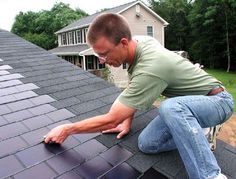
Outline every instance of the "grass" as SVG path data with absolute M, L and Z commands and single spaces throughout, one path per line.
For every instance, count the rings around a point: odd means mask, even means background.
M 236 111 L 236 73 L 232 73 L 232 72 L 227 73 L 226 71 L 209 69 L 203 69 L 207 72 L 218 79 L 219 80 L 221 81 L 226 88 L 228 92 L 232 94 L 234 99 L 234 111 Z

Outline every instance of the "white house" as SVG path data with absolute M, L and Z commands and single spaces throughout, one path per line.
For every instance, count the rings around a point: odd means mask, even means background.
M 101 13 L 99 12 L 81 19 L 71 24 L 56 32 L 58 36 L 58 47 L 49 51 L 78 66 L 79 66 L 85 70 L 94 71 L 98 72 L 101 69 L 105 68 L 105 65 L 99 64 L 98 58 L 93 55 L 93 51 L 86 43 L 86 33 L 90 24 L 95 17 Z M 138 0 L 109 9 L 103 12 L 108 12 L 120 14 L 126 18 L 131 28 L 132 35 L 147 35 L 155 37 L 164 47 L 164 28 L 169 24 L 166 21 L 153 11 L 146 5 L 141 1 Z M 128 66 L 124 63 L 122 67 L 116 68 L 108 66 L 109 68 L 115 84 L 120 87 L 125 87 L 127 83 L 127 70 Z

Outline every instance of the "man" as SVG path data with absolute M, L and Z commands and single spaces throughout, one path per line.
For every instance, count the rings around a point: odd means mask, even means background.
M 87 35 L 87 41 L 99 58 L 101 63 L 106 63 L 117 68 L 124 63 L 128 63 L 130 65 L 128 70 L 130 79 L 128 87 L 124 90 L 113 104 L 109 112 L 106 114 L 90 118 L 76 123 L 61 125 L 51 130 L 45 137 L 45 143 L 50 141 L 61 143 L 71 134 L 102 131 L 107 132 L 118 132 L 117 138 L 120 138 L 129 132 L 134 114 L 139 109 L 143 110 L 149 108 L 160 94 L 170 97 L 160 104 L 159 113 L 142 132 L 139 137 L 138 142 L 139 149 L 146 153 L 157 153 L 174 149 L 178 149 L 187 171 L 190 178 L 226 178 L 222 173 L 210 148 L 202 128 L 210 127 L 222 123 L 232 115 L 233 109 L 233 100 L 231 95 L 227 93 L 220 82 L 187 60 L 161 46 L 154 38 L 148 37 L 143 37 L 131 38 L 131 33 L 127 21 L 120 15 L 108 13 L 100 15 L 95 19 L 89 28 Z

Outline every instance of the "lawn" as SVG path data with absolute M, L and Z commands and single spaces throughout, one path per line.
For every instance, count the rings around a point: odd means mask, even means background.
M 210 74 L 215 77 L 223 83 L 227 90 L 229 92 L 233 95 L 234 101 L 235 102 L 234 105 L 234 112 L 236 112 L 236 75 L 235 71 L 234 73 L 230 72 L 228 73 L 225 71 L 217 70 L 207 69 L 203 69 Z

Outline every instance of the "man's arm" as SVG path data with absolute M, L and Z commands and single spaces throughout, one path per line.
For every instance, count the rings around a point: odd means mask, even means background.
M 126 119 L 121 123 L 114 128 L 109 129 L 104 131 L 101 132 L 103 133 L 118 133 L 117 138 L 118 139 L 122 138 L 125 135 L 129 133 L 132 123 L 133 117 L 133 116 Z
M 107 114 L 102 115 L 86 119 L 85 120 L 70 124 L 67 124 L 61 125 L 51 130 L 45 137 L 45 143 L 47 143 L 51 141 L 58 143 L 63 143 L 66 138 L 70 135 L 72 134 L 85 133 L 102 131 L 110 129 L 115 128 L 121 123 L 125 120 L 128 119 L 132 118 L 136 110 L 125 105 L 116 100 L 113 104 L 110 110 Z

